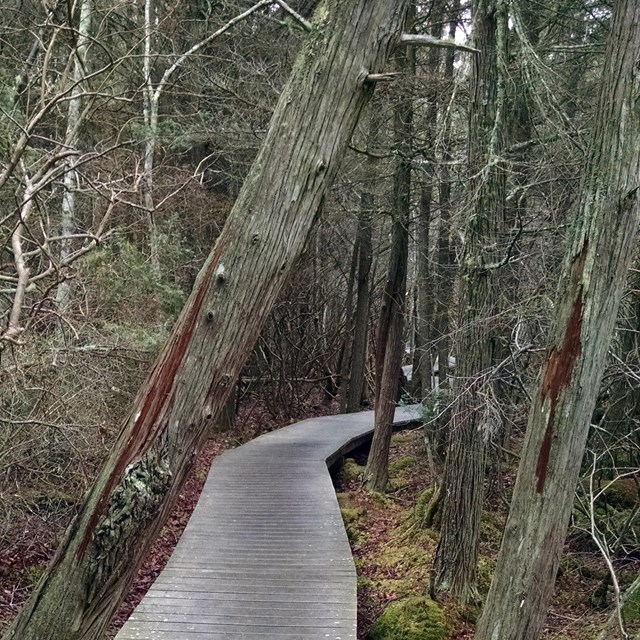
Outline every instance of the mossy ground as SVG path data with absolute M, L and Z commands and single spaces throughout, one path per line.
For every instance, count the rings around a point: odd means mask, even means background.
M 386 494 L 368 494 L 362 490 L 360 480 L 363 467 L 348 459 L 340 477 L 341 489 L 338 498 L 354 553 L 358 572 L 359 616 L 359 638 L 371 638 L 377 640 L 444 640 L 468 629 L 453 607 L 442 608 L 428 598 L 430 565 L 437 541 L 437 535 L 434 531 L 422 528 L 414 514 L 415 503 L 429 481 L 420 431 L 407 431 L 393 435 L 390 468 L 390 491 Z M 374 629 L 373 624 L 377 620 L 381 620 Z M 427 603 L 423 608 L 419 603 Z
M 428 597 L 410 597 L 397 600 L 388 605 L 371 628 L 370 636 L 372 640 L 446 640 L 449 636 L 449 628 L 442 608 Z
M 429 598 L 429 574 L 439 534 L 434 529 L 424 529 L 422 515 L 432 496 L 433 488 L 422 447 L 422 433 L 418 430 L 402 432 L 393 436 L 390 463 L 390 490 L 385 496 L 367 494 L 361 488 L 362 467 L 353 460 L 348 461 L 339 480 L 339 500 L 351 542 L 358 573 L 358 639 L 363 640 L 471 640 L 479 609 L 463 611 L 450 599 L 442 598 L 434 605 Z M 585 531 L 574 527 L 570 532 L 558 576 L 554 598 L 542 640 L 594 640 L 611 611 L 594 608 L 591 599 L 606 575 L 606 566 Z M 515 468 L 504 466 L 504 495 L 489 489 L 480 532 L 480 555 L 477 573 L 479 592 L 484 597 L 488 592 L 506 519 L 508 501 L 515 477 Z M 630 558 L 619 566 L 624 589 L 638 572 L 640 563 Z M 625 610 L 631 630 L 640 625 L 640 595 Z M 626 503 L 617 495 L 619 508 Z M 605 602 L 611 602 L 610 587 Z M 627 499 L 631 493 L 629 489 L 622 498 Z

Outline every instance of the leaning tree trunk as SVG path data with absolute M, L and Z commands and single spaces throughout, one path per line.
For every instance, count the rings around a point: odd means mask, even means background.
M 494 577 L 476 634 L 476 640 L 533 640 L 540 636 L 553 589 L 591 419 L 632 254 L 640 218 L 640 111 L 637 104 L 640 93 L 640 5 L 634 0 L 620 0 L 614 4 L 613 23 L 606 54 L 599 105 L 580 204 L 566 256 L 557 297 L 550 345 L 534 396 L 512 503 Z
M 500 260 L 497 243 L 503 220 L 505 188 L 505 171 L 500 159 L 502 139 L 500 76 L 498 69 L 498 50 L 506 31 L 506 10 L 501 0 L 475 0 L 473 4 L 474 16 L 474 42 L 480 53 L 474 63 L 474 87 L 470 118 L 469 147 L 469 168 L 472 174 L 470 213 L 465 232 L 465 243 L 459 269 L 458 336 L 455 350 L 457 361 L 453 391 L 456 398 L 453 410 L 451 433 L 443 480 L 444 497 L 440 540 L 436 552 L 432 576 L 431 591 L 448 591 L 463 603 L 477 599 L 475 574 L 486 462 L 486 439 L 495 428 L 495 417 L 487 400 L 491 369 L 495 362 L 496 334 L 491 322 L 497 311 L 496 270 Z
M 381 72 L 389 52 L 399 36 L 407 1 L 389 3 L 385 0 L 332 0 L 318 10 L 309 35 L 278 105 L 265 140 L 218 242 L 205 264 L 170 339 L 137 396 L 107 462 L 70 527 L 52 563 L 32 597 L 5 636 L 5 640 L 92 640 L 100 637 L 179 492 L 190 465 L 212 421 L 218 415 L 278 293 L 301 252 L 360 113 L 373 90 L 367 74 Z
M 376 371 L 375 428 L 370 452 L 364 475 L 365 485 L 368 491 L 386 492 L 388 481 L 388 459 L 403 353 L 403 317 L 405 305 L 409 236 L 408 230 L 410 215 L 412 127 L 413 117 L 412 90 L 408 87 L 399 99 L 394 110 L 396 165 L 394 175 L 394 192 L 392 237 L 387 279 L 383 296 L 383 305 L 377 343 Z M 398 65 L 401 70 L 409 71 L 412 83 L 415 66 L 415 50 L 398 53 Z

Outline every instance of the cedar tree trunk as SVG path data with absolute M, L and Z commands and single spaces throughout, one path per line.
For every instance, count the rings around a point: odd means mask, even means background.
M 372 238 L 374 195 L 364 190 L 361 195 L 361 199 L 357 233 L 358 251 L 358 268 L 356 298 L 356 306 L 353 327 L 353 342 L 350 372 L 347 388 L 345 411 L 349 413 L 358 411 L 361 406 L 364 388 L 367 348 L 368 325 L 370 302 L 370 276 L 372 261 Z
M 581 199 L 558 290 L 550 346 L 533 399 L 519 471 L 496 570 L 476 635 L 476 640 L 535 640 L 541 633 L 552 592 L 572 506 L 584 448 L 635 241 L 640 215 L 640 72 L 640 4 L 635 0 L 618 0 L 614 5 L 614 17 L 606 54 L 600 98 Z
M 398 40 L 408 1 L 366 0 L 329 0 L 315 14 L 312 29 L 278 105 L 265 140 L 220 237 L 198 277 L 192 293 L 164 349 L 139 392 L 107 462 L 70 527 L 52 563 L 31 598 L 5 636 L 5 640 L 94 640 L 99 639 L 177 496 L 184 479 L 209 426 L 221 410 L 276 297 L 301 252 L 327 189 L 331 184 L 360 113 L 373 91 L 366 75 L 381 72 L 390 51 Z
M 390 255 L 376 348 L 376 387 L 374 435 L 364 475 L 365 487 L 370 491 L 385 492 L 388 484 L 388 458 L 403 355 L 403 318 L 405 306 L 409 235 L 408 231 L 410 212 L 412 128 L 413 120 L 412 90 L 407 88 L 396 104 L 394 111 L 394 122 L 396 161 L 394 176 L 394 214 Z M 398 68 L 410 72 L 412 83 L 415 66 L 415 49 L 398 53 Z
M 499 104 L 501 99 L 498 65 L 498 49 L 506 30 L 506 9 L 501 0 L 474 0 L 474 42 L 480 53 L 474 61 L 473 88 L 469 130 L 469 157 L 471 200 L 470 212 L 465 231 L 465 241 L 459 274 L 458 334 L 455 351 L 457 360 L 453 390 L 455 397 L 450 438 L 443 480 L 443 508 L 440 540 L 437 547 L 432 576 L 432 591 L 448 591 L 463 603 L 477 599 L 475 573 L 486 461 L 486 440 L 496 430 L 495 415 L 489 404 L 487 390 L 496 352 L 496 331 L 492 324 L 497 308 L 496 266 L 501 257 L 497 243 L 503 223 L 505 192 L 505 172 L 500 157 L 502 142 Z

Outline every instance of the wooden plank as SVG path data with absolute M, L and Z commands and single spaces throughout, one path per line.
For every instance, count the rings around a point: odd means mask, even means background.
M 356 572 L 327 466 L 370 438 L 373 426 L 372 412 L 307 420 L 266 435 L 220 456 L 213 464 L 198 505 L 167 566 L 117 636 L 117 640 L 272 640 L 356 640 Z M 397 411 L 397 422 L 415 419 L 415 409 L 405 408 Z

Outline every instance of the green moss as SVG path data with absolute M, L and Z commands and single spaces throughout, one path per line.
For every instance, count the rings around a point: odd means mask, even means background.
M 397 474 L 401 473 L 412 467 L 416 461 L 415 457 L 411 456 L 405 456 L 396 460 L 395 460 L 389 464 L 389 471 L 390 475 Z
M 371 629 L 370 637 L 374 640 L 445 640 L 449 635 L 449 629 L 445 619 L 444 613 L 440 606 L 427 597 L 409 597 L 394 602 L 388 605 Z
M 341 506 L 341 512 L 345 528 L 349 541 L 352 546 L 356 546 L 361 544 L 366 540 L 367 536 L 362 526 L 361 521 L 366 512 L 366 510 L 360 507 Z
M 404 545 L 390 544 L 387 546 L 383 547 L 377 559 L 380 565 L 392 569 L 401 570 L 403 574 L 415 568 L 430 567 L 431 554 L 421 544 L 410 544 Z
M 492 511 L 483 511 L 480 526 L 480 540 L 490 543 L 492 547 L 499 548 L 503 531 L 503 523 L 497 513 Z
M 401 488 L 407 485 L 415 471 L 415 468 L 417 461 L 414 456 L 405 456 L 393 461 L 389 465 L 389 471 L 390 483 L 393 488 Z
M 345 524 L 350 524 L 357 523 L 364 514 L 365 510 L 361 508 L 342 508 L 341 513 Z
M 622 608 L 625 621 L 628 623 L 634 622 L 640 620 L 640 590 L 637 590 L 624 604 Z
M 364 467 L 360 465 L 354 460 L 348 457 L 343 464 L 340 473 L 340 481 L 344 484 L 357 481 L 361 481 L 364 470 Z
M 481 593 L 487 593 L 489 589 L 493 574 L 495 565 L 495 561 L 489 557 L 485 556 L 479 556 L 476 572 L 476 577 L 478 589 Z
M 34 587 L 39 581 L 43 575 L 45 570 L 45 567 L 37 565 L 34 565 L 27 568 L 24 573 L 24 580 L 30 587 Z
M 398 445 L 410 443 L 415 440 L 415 436 L 414 432 L 410 431 L 402 431 L 392 435 L 391 442 L 392 445 Z
M 414 516 L 419 522 L 423 522 L 426 516 L 427 510 L 428 509 L 434 494 L 434 487 L 428 487 L 419 496 L 414 509 Z
M 364 591 L 370 588 L 372 584 L 372 581 L 368 578 L 364 576 L 358 576 L 357 579 L 357 588 L 358 592 Z
M 390 507 L 394 504 L 392 500 L 386 494 L 374 491 L 368 494 L 372 501 L 376 504 L 383 507 Z

